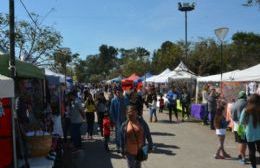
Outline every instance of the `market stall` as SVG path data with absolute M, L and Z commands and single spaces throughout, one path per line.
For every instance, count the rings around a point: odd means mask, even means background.
M 12 136 L 11 121 L 12 119 L 11 114 L 12 116 L 11 109 L 11 102 L 10 98 L 14 97 L 14 83 L 12 79 L 2 75 L 0 75 L 0 124 L 0 144 L 1 148 L 0 157 L 0 165 L 4 167 L 7 167 L 11 165 L 12 161 Z
M 147 83 L 154 83 L 156 79 L 161 77 L 164 76 L 164 75 L 169 73 L 170 72 L 172 71 L 168 68 L 164 70 L 164 71 L 157 75 L 155 75 L 147 79 L 146 80 Z
M 45 105 L 44 96 L 44 71 L 33 65 L 29 63 L 23 62 L 16 60 L 16 84 L 15 88 L 17 121 L 16 126 L 17 135 L 19 135 L 17 141 L 18 149 L 17 153 L 19 154 L 17 158 L 23 162 L 26 160 L 28 163 L 28 157 L 40 156 L 39 154 L 40 152 L 41 156 L 46 154 L 50 148 L 51 144 L 51 138 L 49 134 L 46 130 L 46 122 L 44 114 Z M 10 77 L 9 64 L 9 56 L 5 55 L 0 55 L 0 74 L 3 74 Z
M 129 77 L 124 79 L 121 81 L 123 90 L 128 90 L 132 88 L 134 84 L 134 81 L 138 80 L 140 77 L 134 73 L 135 74 L 130 75 Z M 141 86 L 142 85 L 140 81 L 138 84 L 137 82 L 137 86 L 138 88 L 141 87 Z

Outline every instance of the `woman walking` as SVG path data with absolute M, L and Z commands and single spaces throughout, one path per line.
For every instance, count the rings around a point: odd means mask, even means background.
M 81 147 L 81 137 L 80 130 L 81 124 L 83 120 L 84 116 L 82 107 L 80 101 L 77 99 L 76 92 L 73 92 L 69 93 L 69 95 L 70 100 L 69 101 L 69 106 L 71 114 L 71 136 L 74 147 L 73 151 L 78 151 Z
M 95 104 L 93 98 L 91 94 L 89 94 L 85 96 L 86 100 L 85 98 L 85 110 L 86 114 L 87 128 L 87 139 L 93 139 L 93 134 L 94 124 L 95 116 L 94 112 L 96 111 Z
M 102 138 L 103 136 L 103 123 L 104 113 L 107 112 L 107 106 L 106 108 L 107 101 L 105 97 L 103 92 L 100 92 L 102 93 L 98 93 L 100 94 L 98 95 L 96 104 L 97 110 L 97 114 L 99 127 Z
M 240 123 L 244 125 L 245 127 L 245 134 L 249 151 L 249 157 L 251 164 L 252 167 L 250 168 L 256 168 L 256 149 L 260 154 L 260 95 L 254 94 L 249 97 L 245 110 L 242 113 L 240 119 Z
M 145 123 L 139 117 L 138 119 L 137 111 L 136 107 L 132 105 L 129 105 L 127 109 L 127 117 L 128 117 L 127 121 L 122 124 L 121 131 L 121 138 L 122 152 L 123 156 L 126 156 L 128 167 L 129 168 L 141 168 L 141 161 L 137 159 L 138 152 L 141 148 L 145 146 L 146 138 L 148 142 L 148 147 L 146 148 L 152 150 L 152 145 L 151 135 L 149 129 Z
M 215 155 L 215 159 L 221 159 L 230 158 L 230 155 L 226 153 L 225 148 L 224 150 L 224 145 L 225 139 L 226 129 L 228 125 L 228 121 L 227 123 L 225 116 L 224 118 L 224 115 L 226 107 L 226 103 L 223 101 L 219 100 L 217 107 L 216 116 L 215 114 L 214 122 L 214 126 L 216 129 L 216 135 L 218 136 L 219 140 L 219 147 Z

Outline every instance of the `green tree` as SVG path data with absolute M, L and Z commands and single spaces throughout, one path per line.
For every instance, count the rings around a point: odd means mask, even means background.
M 155 74 L 163 71 L 164 69 L 168 68 L 172 68 L 177 66 L 182 59 L 183 55 L 183 51 L 181 47 L 179 45 L 169 41 L 165 41 L 167 42 L 162 43 L 161 47 L 156 51 L 154 52 L 152 60 L 152 68 Z
M 62 36 L 54 29 L 50 27 L 41 25 L 39 22 L 39 16 L 32 13 L 32 16 L 34 20 L 34 23 L 29 22 L 24 20 L 16 21 L 16 31 L 15 29 L 16 37 L 15 35 L 16 42 L 16 46 L 17 56 L 27 62 L 33 63 L 35 65 L 41 66 L 45 65 L 49 65 L 51 61 L 50 57 L 52 56 L 54 51 L 60 46 L 62 40 Z M 0 14 L 0 29 L 1 27 L 0 36 L 0 45 L 8 49 L 9 47 L 9 38 L 8 15 Z
M 118 52 L 117 49 L 112 46 L 102 45 L 99 48 L 99 53 L 100 51 L 98 58 L 98 67 L 96 67 L 99 73 L 107 75 L 109 71 L 111 68 L 112 67 L 116 66 L 116 61 Z
M 75 75 L 77 79 L 78 82 L 85 82 L 87 81 L 86 76 L 86 70 L 87 66 L 86 65 L 86 61 L 84 60 L 79 59 L 75 65 L 74 69 Z
M 255 6 L 259 6 L 260 8 L 260 0 L 246 0 L 244 4 L 243 5 L 248 7 Z
M 150 62 L 149 61 L 150 52 L 144 48 L 140 47 L 136 47 L 138 48 L 128 49 L 120 49 L 121 56 L 122 62 L 122 68 L 123 76 L 128 76 L 132 74 L 133 73 L 137 73 L 138 75 L 142 75 L 148 71 L 149 71 L 150 67 L 149 69 Z
M 232 41 L 232 46 L 233 54 L 231 55 L 230 62 L 231 62 L 233 67 L 237 69 L 241 69 L 246 68 L 260 62 L 260 35 L 250 32 L 249 33 L 243 32 L 236 32 L 232 37 L 233 43 Z
M 66 75 L 68 71 L 67 72 L 67 67 L 69 64 L 71 68 L 71 66 L 70 62 L 71 63 L 76 59 L 78 59 L 79 55 L 80 54 L 75 53 L 74 55 L 71 51 L 70 48 L 60 48 L 56 50 L 55 50 L 53 55 L 54 63 L 54 67 L 56 70 L 56 71 Z

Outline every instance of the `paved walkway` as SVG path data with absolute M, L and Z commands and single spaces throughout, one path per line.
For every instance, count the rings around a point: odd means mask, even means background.
M 165 113 L 158 113 L 159 122 L 155 123 L 149 123 L 154 143 L 156 145 L 156 149 L 149 156 L 148 160 L 142 163 L 143 168 L 216 168 L 239 168 L 250 167 L 250 165 L 241 165 L 235 158 L 227 160 L 217 160 L 213 158 L 217 148 L 218 142 L 215 132 L 197 122 L 172 123 L 168 123 L 168 115 Z M 118 154 L 114 151 L 115 147 L 112 143 L 109 147 L 113 150 L 109 153 L 106 153 L 103 148 L 103 142 L 99 135 L 96 135 L 93 141 L 88 141 L 84 143 L 84 150 L 72 155 L 69 153 L 66 158 L 67 163 L 63 167 L 74 168 L 126 168 L 126 161 Z M 232 133 L 228 132 L 225 145 L 227 152 L 235 157 L 237 156 L 236 147 Z M 147 121 L 148 115 L 146 111 L 143 115 Z

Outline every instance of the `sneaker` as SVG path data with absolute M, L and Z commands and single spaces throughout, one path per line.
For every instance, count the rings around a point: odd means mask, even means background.
M 214 158 L 217 159 L 225 159 L 223 156 L 219 155 L 215 155 Z
M 231 156 L 229 154 L 225 153 L 224 156 L 226 158 L 231 158 Z
M 241 158 L 239 162 L 243 165 L 247 164 L 246 163 L 246 159 L 244 157 L 242 160 Z

